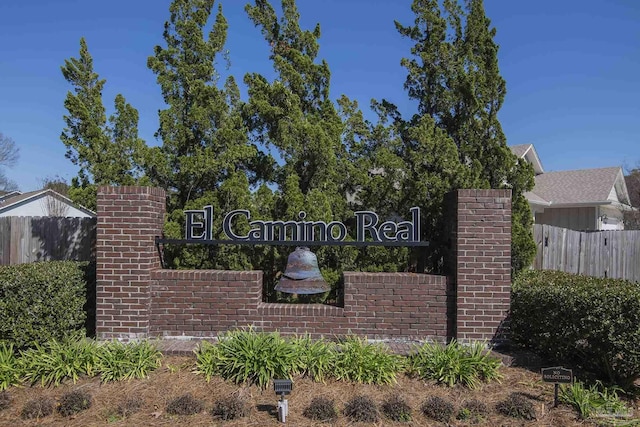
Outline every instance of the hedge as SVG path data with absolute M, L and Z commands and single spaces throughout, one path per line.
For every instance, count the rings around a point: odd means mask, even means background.
M 522 273 L 513 284 L 511 309 L 511 336 L 514 343 L 532 350 L 553 362 L 569 363 L 594 374 L 600 379 L 628 389 L 640 375 L 640 284 L 621 280 L 596 278 L 551 271 L 528 271 Z
M 44 343 L 53 339 L 60 340 L 73 332 L 84 328 L 86 315 L 85 310 L 87 302 L 86 290 L 91 284 L 86 280 L 92 280 L 94 265 L 86 262 L 62 261 L 41 262 L 0 267 L 0 340 L 7 341 L 19 349 L 33 346 L 36 343 Z

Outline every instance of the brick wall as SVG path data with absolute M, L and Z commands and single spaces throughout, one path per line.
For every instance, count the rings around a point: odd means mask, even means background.
M 160 260 L 154 244 L 155 237 L 160 235 L 162 230 L 166 200 L 164 191 L 156 188 L 142 187 L 99 187 L 97 197 L 97 215 L 96 272 L 97 276 L 96 301 L 96 334 L 98 338 L 106 338 L 132 339 L 149 336 L 149 318 L 151 273 L 160 268 Z
M 464 341 L 474 339 L 492 339 L 509 307 L 510 281 L 510 192 L 505 190 L 460 190 L 451 196 L 452 216 L 452 277 L 405 273 L 344 273 L 344 307 L 262 303 L 262 273 L 258 271 L 162 270 L 153 239 L 162 232 L 165 197 L 163 190 L 141 187 L 101 187 L 98 194 L 97 271 L 97 334 L 99 338 L 134 339 L 144 337 L 211 337 L 227 330 L 250 325 L 265 331 L 277 330 L 285 334 L 308 333 L 315 337 L 351 334 L 365 335 L 370 338 L 430 339 L 440 341 L 454 337 Z
M 364 335 L 378 339 L 399 338 L 430 339 L 444 341 L 446 337 L 446 277 L 405 273 L 345 273 L 344 308 L 319 304 L 275 304 L 262 302 L 262 272 L 256 271 L 246 272 L 199 270 L 185 270 L 181 271 L 157 270 L 152 275 L 150 326 L 150 336 L 175 336 L 210 337 L 227 330 L 252 325 L 258 330 L 269 331 L 277 330 L 283 334 L 299 334 L 308 333 L 315 337 L 354 334 Z
M 482 340 L 493 340 L 510 307 L 511 261 L 511 190 L 459 190 L 451 195 L 450 202 L 453 206 L 452 229 L 452 263 L 454 267 L 452 272 L 453 294 L 455 301 L 455 313 L 450 314 L 456 320 L 453 334 L 459 341 Z

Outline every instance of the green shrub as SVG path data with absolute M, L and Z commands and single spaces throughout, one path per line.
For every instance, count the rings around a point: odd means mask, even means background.
M 427 417 L 436 421 L 444 422 L 448 422 L 452 419 L 455 409 L 454 404 L 448 400 L 437 396 L 432 396 L 423 402 L 421 406 L 422 413 Z
M 608 388 L 603 386 L 601 382 L 597 382 L 587 388 L 582 382 L 576 382 L 568 386 L 561 386 L 559 394 L 559 400 L 574 407 L 583 419 L 590 418 L 593 414 L 604 415 L 618 415 L 628 413 L 628 409 L 624 403 L 620 400 L 617 393 L 618 389 L 615 387 Z
M 209 382 L 213 376 L 218 375 L 218 366 L 221 360 L 221 353 L 218 345 L 206 341 L 202 341 L 194 351 L 196 358 L 196 368 L 193 373 L 204 375 L 206 381 Z
M 90 394 L 86 392 L 78 390 L 76 390 L 64 394 L 60 400 L 56 411 L 63 416 L 71 416 L 90 408 L 92 404 L 92 398 Z
M 367 422 L 376 423 L 379 419 L 379 412 L 376 404 L 369 396 L 356 396 L 347 402 L 345 406 L 344 413 L 352 422 Z
M 21 377 L 21 371 L 18 360 L 15 355 L 13 345 L 0 342 L 0 392 L 12 386 L 20 383 Z
M 196 351 L 197 363 L 197 372 L 204 374 L 207 379 L 216 374 L 227 380 L 231 380 L 237 384 L 244 383 L 255 384 L 264 389 L 272 378 L 290 378 L 293 372 L 298 371 L 299 365 L 293 346 L 276 333 L 258 333 L 250 329 L 231 331 L 225 334 L 216 345 L 209 345 L 205 344 Z
M 408 365 L 407 370 L 409 374 L 425 380 L 433 380 L 451 387 L 458 383 L 470 388 L 475 388 L 484 381 L 500 380 L 501 376 L 499 370 L 501 363 L 499 359 L 490 356 L 483 343 L 477 342 L 467 346 L 452 340 L 446 347 L 436 343 L 426 343 L 413 349 L 408 358 Z
M 52 414 L 54 409 L 54 402 L 52 399 L 45 397 L 37 397 L 37 398 L 27 401 L 23 407 L 21 411 L 21 417 L 24 419 L 38 419 Z
M 297 373 L 309 377 L 315 381 L 320 382 L 324 382 L 326 377 L 332 373 L 337 356 L 335 344 L 324 340 L 313 340 L 308 336 L 292 339 L 290 342 L 294 349 L 295 357 L 299 364 Z
M 89 263 L 85 262 L 59 261 L 49 261 L 0 267 L 0 340 L 5 340 L 14 344 L 16 348 L 21 349 L 52 340 L 60 340 L 72 332 L 83 329 L 85 320 L 86 286 L 90 268 Z
M 640 285 L 620 280 L 595 278 L 550 271 L 528 271 L 521 274 L 513 285 L 511 311 L 511 336 L 515 343 L 557 363 L 564 363 L 581 368 L 593 373 L 602 380 L 628 389 L 640 375 L 640 322 Z
M 536 420 L 536 412 L 533 403 L 522 395 L 518 393 L 511 393 L 507 398 L 501 401 L 496 404 L 496 410 L 500 413 L 507 416 L 528 420 Z
M 397 374 L 404 369 L 404 359 L 400 356 L 391 353 L 386 345 L 378 343 L 373 344 L 368 343 L 366 339 L 352 336 L 344 339 L 339 345 L 339 356 L 335 359 L 334 376 L 339 380 L 345 380 L 353 382 L 369 384 L 390 384 L 395 383 Z
M 411 408 L 408 404 L 405 399 L 398 395 L 394 394 L 385 399 L 382 405 L 382 411 L 384 415 L 388 418 L 393 421 L 402 422 L 408 422 L 412 420 L 412 413 Z
M 304 409 L 303 414 L 305 417 L 315 421 L 321 421 L 326 422 L 334 420 L 337 418 L 337 413 L 334 401 L 326 397 L 314 397 L 308 406 Z
M 167 413 L 173 415 L 194 415 L 199 413 L 204 410 L 204 404 L 201 400 L 196 399 L 189 393 L 187 393 L 170 401 L 166 409 Z
M 23 374 L 24 379 L 33 383 L 40 382 L 44 385 L 58 385 L 68 379 L 75 383 L 81 375 L 93 376 L 99 374 L 103 382 L 144 378 L 152 371 L 160 366 L 162 354 L 155 346 L 146 341 L 136 342 L 127 344 L 115 341 L 102 344 L 98 344 L 93 340 L 81 337 L 77 335 L 60 341 L 53 340 L 26 350 L 22 351 L 19 366 Z
M 84 328 L 86 332 L 86 336 L 95 338 L 96 324 L 96 264 L 94 260 L 82 266 L 84 273 L 85 291 L 86 289 L 85 302 L 83 309 L 86 315 Z
M 134 378 L 146 378 L 150 372 L 158 368 L 161 364 L 162 354 L 156 347 L 147 341 L 124 343 L 113 341 L 98 347 L 97 358 L 97 368 L 100 373 L 102 382 L 136 379 Z
M 38 344 L 33 348 L 21 352 L 20 363 L 26 380 L 32 383 L 40 382 L 44 385 L 58 385 L 69 378 L 75 383 L 81 375 L 92 376 L 96 374 L 96 368 L 98 348 L 94 340 L 83 339 L 76 336 L 65 339 L 61 341 L 52 340 L 43 344 Z

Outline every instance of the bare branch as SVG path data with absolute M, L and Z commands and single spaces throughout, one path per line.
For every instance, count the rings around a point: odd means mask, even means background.
M 1 170 L 0 173 L 0 191 L 7 192 L 18 190 L 18 187 L 16 183 L 8 178 L 7 177 Z
M 10 167 L 14 165 L 18 159 L 19 155 L 19 149 L 16 145 L 13 139 L 0 133 L 0 166 L 5 166 Z

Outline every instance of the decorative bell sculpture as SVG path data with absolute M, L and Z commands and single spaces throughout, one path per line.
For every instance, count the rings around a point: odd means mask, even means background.
M 294 252 L 289 255 L 287 265 L 284 273 L 275 287 L 276 291 L 294 294 L 313 294 L 326 292 L 330 290 L 330 287 L 323 278 L 318 266 L 316 255 L 306 247 L 297 247 Z

